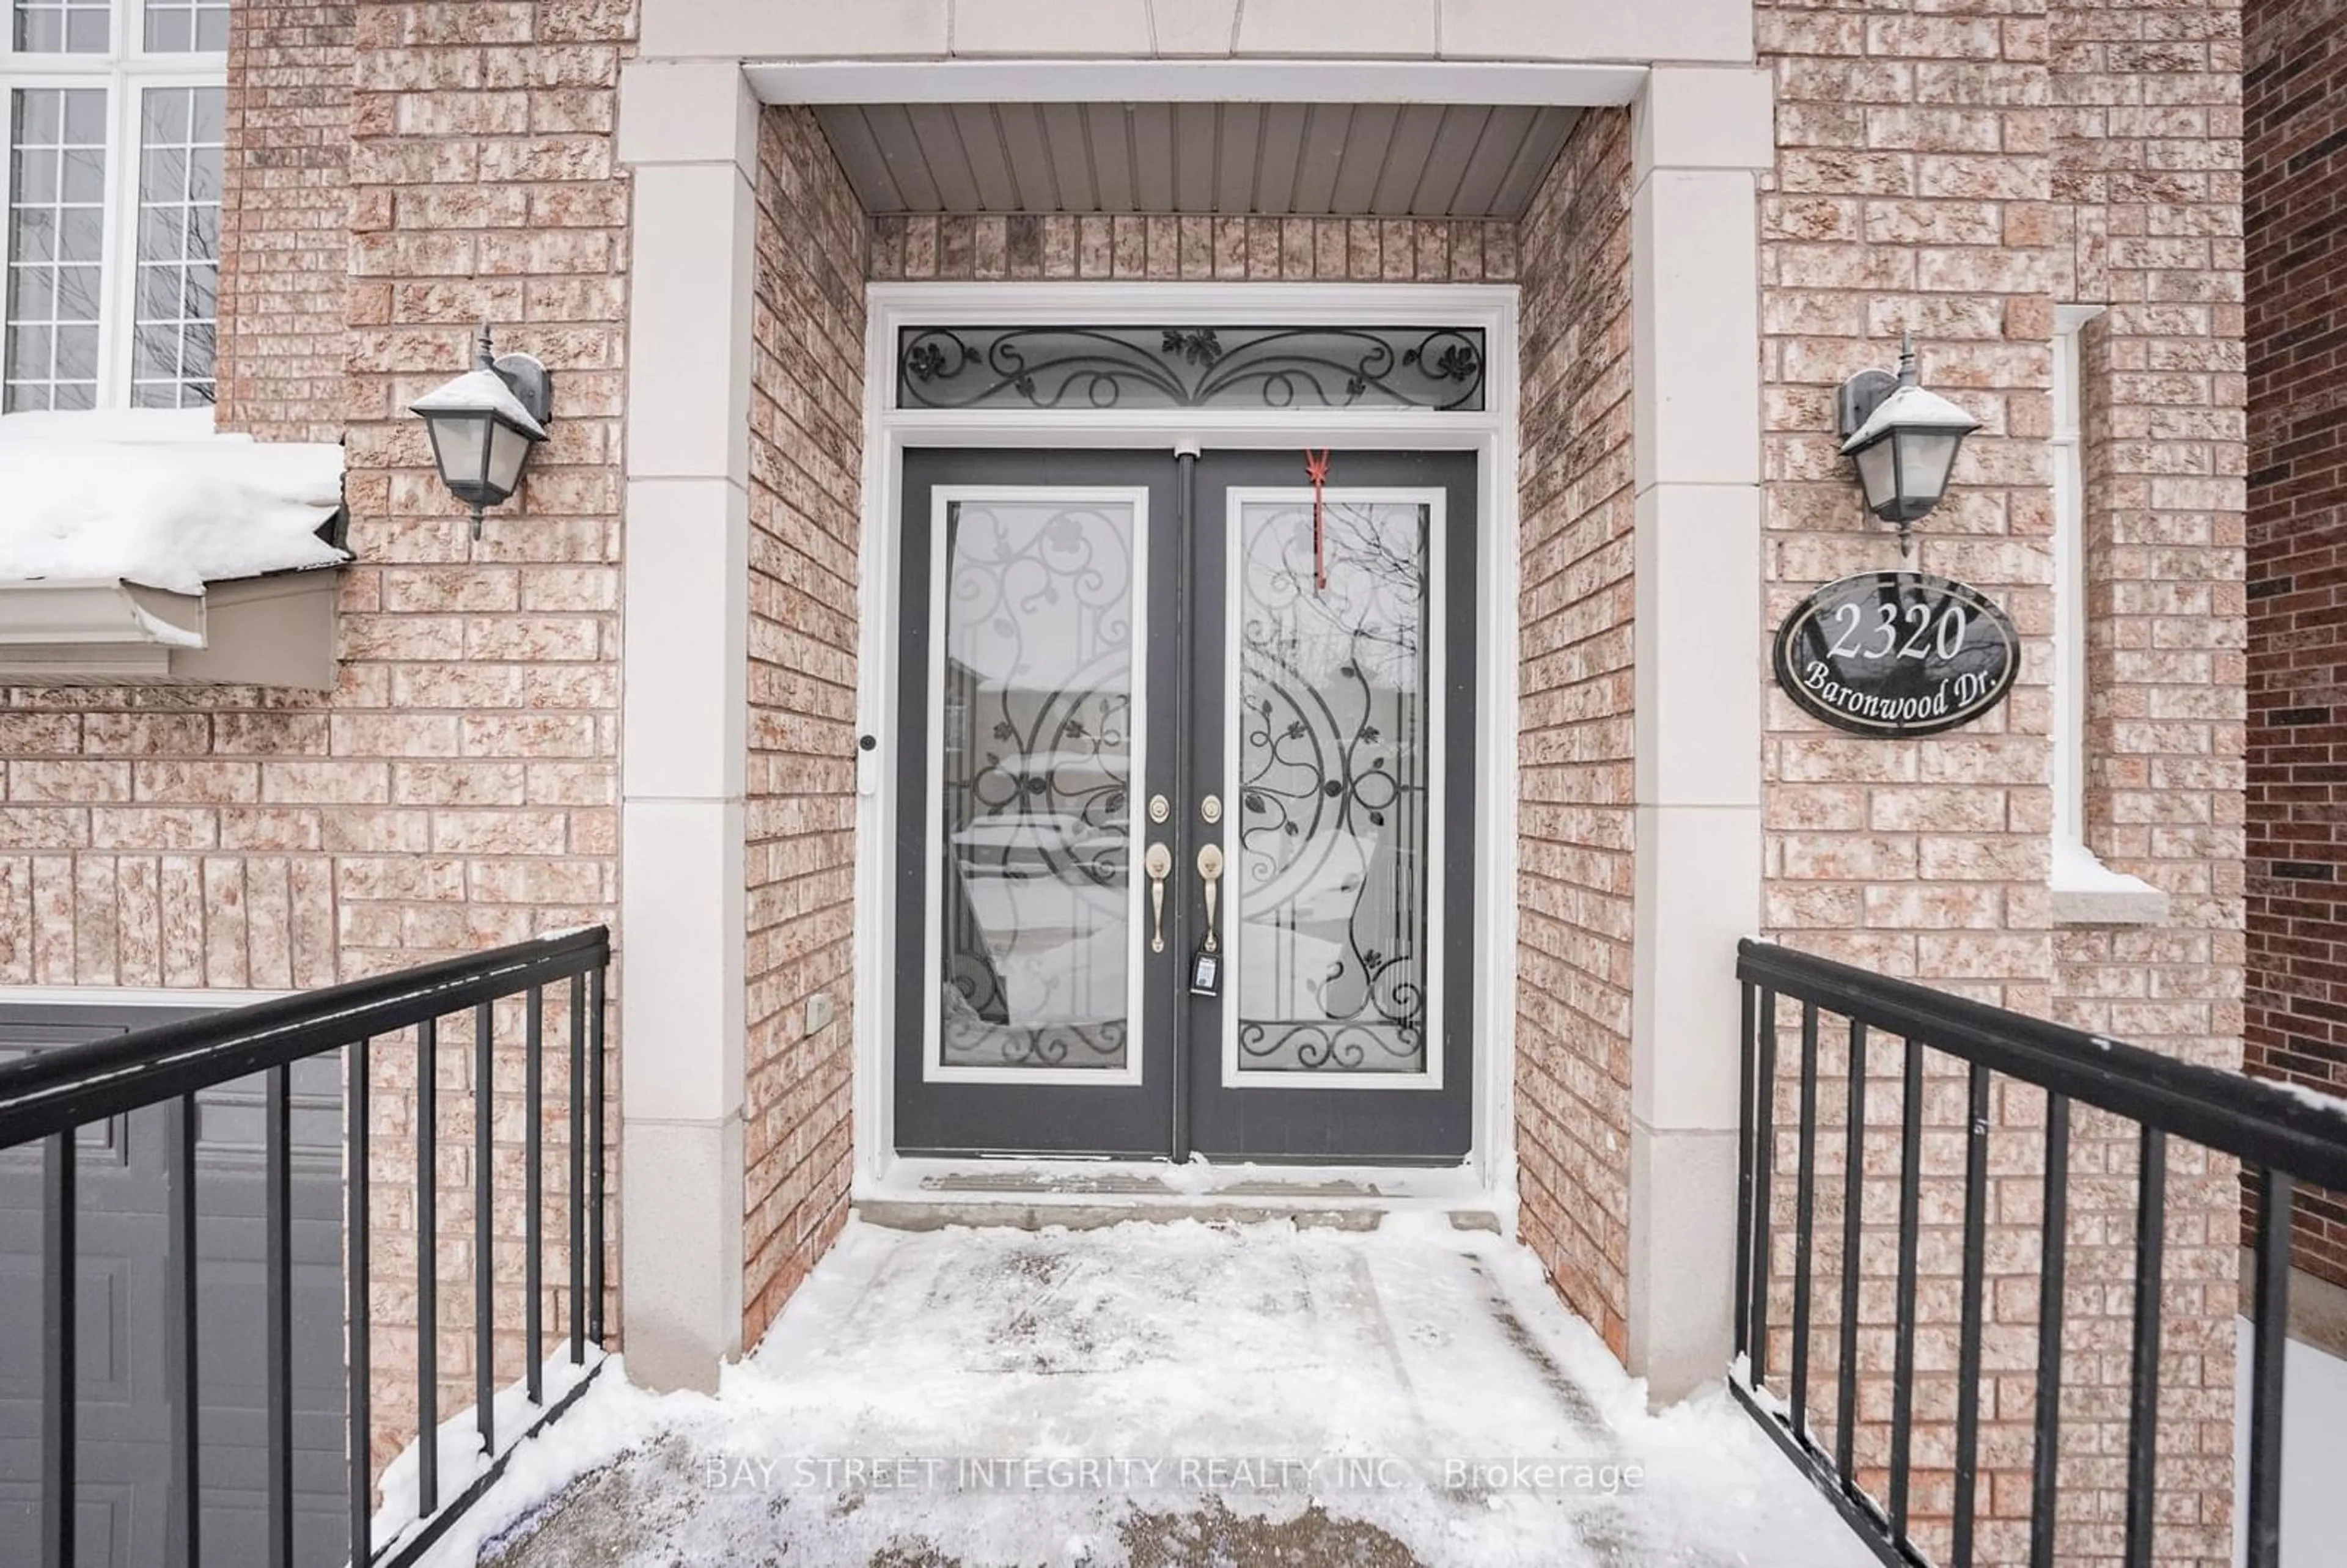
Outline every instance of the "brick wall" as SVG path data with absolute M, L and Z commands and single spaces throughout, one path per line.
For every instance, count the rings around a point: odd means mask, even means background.
M 619 477 L 627 206 L 610 143 L 617 75 L 634 25 L 630 3 L 365 4 L 238 6 L 231 157 L 224 421 L 266 436 L 347 436 L 353 565 L 344 576 L 338 686 L 328 693 L 158 688 L 13 691 L 0 703 L 0 985 L 317 987 L 612 916 L 615 903 Z M 469 337 L 483 316 L 497 322 L 502 346 L 537 353 L 557 372 L 556 421 L 517 503 L 495 514 L 478 545 L 432 471 L 424 433 L 405 405 L 469 363 Z M 415 1065 L 405 1047 L 379 1041 L 374 1058 L 379 1158 L 374 1257 L 378 1449 L 402 1441 L 413 1417 L 412 1180 L 406 1173 Z M 471 1232 L 470 1060 L 462 1029 L 443 1036 L 440 1215 L 448 1238 Z M 469 1246 L 451 1238 L 438 1248 L 443 1323 L 470 1323 Z M 471 1403 L 469 1338 L 452 1333 L 441 1344 L 444 1412 Z M 518 1373 L 518 1336 L 499 1340 L 499 1376 Z M 524 1122 L 517 1111 L 498 1122 L 518 1160 Z M 496 1216 L 500 1237 L 522 1234 L 518 1204 Z M 563 1200 L 559 1158 L 548 1168 L 548 1214 Z M 500 1320 L 520 1323 L 518 1270 Z M 566 1279 L 556 1227 L 547 1277 Z M 329 247 L 323 226 L 330 201 L 341 231 Z
M 341 436 L 350 204 L 348 177 L 354 5 L 292 0 L 241 0 L 231 7 L 219 293 L 218 415 L 221 425 L 267 440 L 333 441 Z
M 769 108 L 761 122 L 752 450 L 747 839 L 749 951 L 743 1343 L 753 1343 L 845 1220 L 850 1166 L 856 665 L 866 261 L 865 215 L 808 110 Z M 831 1021 L 809 1034 L 805 1003 L 819 992 L 837 1004 Z
M 2239 6 L 2227 2 L 2178 9 L 2134 0 L 2078 1 L 2052 7 L 2055 298 L 2108 307 L 2086 331 L 2081 382 L 2086 654 L 2084 826 L 2088 845 L 2108 865 L 2168 894 L 2168 917 L 2157 927 L 2065 926 L 2055 931 L 2055 1016 L 2064 1022 L 2217 1067 L 2238 1067 L 2241 1053 L 2244 434 Z M 2229 1560 L 2235 1304 L 2232 1162 L 2180 1143 L 2170 1147 L 2161 1375 L 2162 1561 Z M 2114 1282 L 2127 1277 L 2137 1144 L 2132 1132 L 2096 1117 L 2074 1126 L 2071 1226 L 2074 1315 L 2110 1310 Z M 2064 1484 L 2115 1498 L 2123 1491 L 2127 1439 L 2101 1412 L 2118 1408 L 2127 1384 L 2124 1331 L 2114 1325 L 2065 1366 L 2064 1419 L 2102 1423 L 2065 1465 Z M 2070 1547 L 2083 1560 L 2116 1560 L 2122 1545 L 2116 1514 L 2074 1525 Z
M 1625 1344 L 1627 1297 L 1633 809 L 1633 507 L 1631 434 L 1630 132 L 1626 110 L 1586 111 L 1522 221 L 1519 502 L 1522 571 L 1519 724 L 1520 842 L 1516 1096 L 1522 1232 L 1573 1307 L 1621 1353 Z
M 1876 969 L 2214 1061 L 2238 1047 L 2229 1002 L 2239 963 L 2239 261 L 2228 179 L 2238 155 L 2228 77 L 2231 7 L 1982 3 L 1939 7 L 1760 5 L 1759 48 L 1778 77 L 1779 161 L 1762 200 L 1768 626 L 1818 581 L 1901 562 L 1890 533 L 1864 518 L 1832 437 L 1831 392 L 1852 371 L 1890 362 L 1902 330 L 1917 336 L 1923 380 L 1980 416 L 1948 502 L 1919 527 L 1914 567 L 1975 583 L 2011 610 L 2024 638 L 2021 683 L 1996 715 L 1948 735 L 1891 745 L 1824 731 L 1770 690 L 1764 743 L 1768 922 L 1782 939 Z M 2175 912 L 2160 928 L 2055 928 L 2049 895 L 2050 343 L 2055 301 L 2109 302 L 2089 363 L 2090 843 L 2170 892 Z M 2118 1555 L 2135 1145 L 2122 1130 L 2083 1117 L 2074 1130 L 2064 1454 L 2065 1562 Z M 2193 1150 L 2170 1160 L 2159 1561 L 2219 1563 L 2228 1551 L 2231 1257 L 2221 1244 L 2228 1172 Z M 2004 1084 L 1989 1107 L 1990 1266 L 1981 1442 L 1983 1561 L 2024 1558 L 2044 1097 Z M 1918 1322 L 1916 1511 L 1933 1522 L 1952 1505 L 1954 1348 L 1967 1100 L 1961 1074 L 1935 1062 L 1921 1106 L 1925 1198 Z M 1886 1483 L 1900 1051 L 1878 1040 L 1870 1056 L 1860 1289 L 1859 1465 L 1879 1496 Z M 1819 1284 L 1811 1386 L 1835 1363 L 1845 1040 L 1821 1040 Z M 1778 1172 L 1791 1172 L 1798 1103 L 1780 1084 Z M 1775 1304 L 1773 1365 L 1788 1365 L 1789 1290 Z M 1789 1281 L 1793 1236 L 1780 1225 L 1772 1277 Z M 1924 1524 L 1925 1550 L 1944 1552 L 1944 1524 Z
M 1097 279 L 1206 281 L 1506 282 L 1517 277 L 1517 227 L 1512 222 L 1480 220 L 1052 214 L 997 216 L 884 217 L 872 220 L 869 275 L 876 281 L 989 281 L 1020 279 Z
M 2250 382 L 2249 587 L 2250 662 L 2247 1058 L 2250 1070 L 2347 1096 L 2347 701 L 2340 691 L 2347 656 L 2347 232 L 2339 226 L 2347 203 L 2347 4 L 2340 0 L 2250 0 L 2246 69 Z M 2347 1286 L 2347 1196 L 2302 1190 L 2296 1240 L 2299 1266 Z

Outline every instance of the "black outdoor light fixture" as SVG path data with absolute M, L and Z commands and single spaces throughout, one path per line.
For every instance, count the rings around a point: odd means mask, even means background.
M 551 375 L 536 357 L 523 354 L 495 354 L 489 323 L 484 322 L 479 331 L 476 367 L 416 400 L 409 408 L 427 424 L 440 477 L 459 500 L 471 507 L 472 538 L 481 538 L 483 510 L 505 503 L 517 489 L 533 447 L 547 439 L 546 425 L 551 415 Z
M 1913 342 L 1911 335 L 1904 337 L 1898 373 L 1868 369 L 1848 379 L 1837 398 L 1837 434 L 1842 437 L 1841 452 L 1854 462 L 1869 511 L 1899 528 L 1901 554 L 1909 552 L 1912 524 L 1932 511 L 1944 497 L 1963 438 L 1981 426 L 1979 422 L 1953 403 L 1919 385 Z

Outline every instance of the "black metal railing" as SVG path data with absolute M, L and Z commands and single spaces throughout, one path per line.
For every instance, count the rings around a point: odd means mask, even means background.
M 2070 1158 L 2074 1111 L 2116 1118 L 2136 1145 L 2123 1563 L 2145 1568 L 2153 1561 L 2161 1367 L 2160 1330 L 2170 1140 L 2234 1156 L 2260 1178 L 2254 1243 L 2246 1568 L 2278 1568 L 2291 1198 L 2298 1184 L 2347 1189 L 2347 1119 L 2280 1088 L 1759 941 L 1740 943 L 1742 1109 L 1733 1392 L 1887 1565 L 1924 1565 L 1935 1558 L 1918 1544 L 1914 1491 L 1920 1213 L 1927 1179 L 1923 1152 L 1927 1055 L 1962 1066 L 1964 1117 L 1952 1491 L 1932 1528 L 1945 1531 L 1944 1568 L 1971 1568 L 1979 1543 L 1984 1276 L 1989 1209 L 1992 1086 L 2001 1077 L 2044 1090 L 2027 1560 L 2035 1568 L 2055 1562 L 2066 1267 L 2071 1243 Z M 1861 1241 L 1868 1156 L 1869 1043 L 1875 1037 L 1899 1041 L 1897 1235 L 1887 1460 L 1869 1467 L 1888 1495 L 1877 1498 L 1858 1464 Z M 1818 1219 L 1821 1014 L 1847 1027 L 1839 1293 L 1831 1416 L 1812 1409 L 1810 1382 Z M 1799 1129 L 1787 1140 L 1778 1128 L 1780 1002 L 1798 1007 L 1798 1071 L 1782 1091 L 1798 1104 Z M 1789 1356 L 1780 1383 L 1769 1363 L 1772 1287 L 1782 1272 L 1790 1274 Z M 1787 1269 L 1771 1245 L 1788 1153 L 1793 1235 Z M 1830 1446 L 1818 1433 L 1821 1419 L 1831 1419 Z
M 198 1244 L 198 1093 L 259 1073 L 265 1081 L 261 1154 L 265 1216 L 263 1349 L 266 1379 L 264 1538 L 267 1568 L 296 1568 L 292 1104 L 293 1064 L 342 1052 L 348 1561 L 387 1568 L 414 1562 L 497 1477 L 513 1444 L 557 1417 L 593 1378 L 604 1341 L 604 1020 L 610 934 L 598 927 L 44 1052 L 0 1066 L 0 1153 L 37 1143 L 42 1150 L 40 1518 L 35 1560 L 46 1568 L 71 1568 L 77 1558 L 77 1130 L 139 1113 L 161 1116 L 165 1148 L 164 1366 L 169 1460 L 166 1561 L 177 1568 L 198 1568 L 204 1560 L 200 1367 L 229 1335 L 251 1332 L 255 1325 L 200 1320 Z M 407 1048 L 413 1031 L 416 1453 L 415 1520 L 374 1541 L 370 1175 L 379 1182 L 370 1123 L 370 1066 L 381 1052 Z M 440 1024 L 472 1012 L 474 1393 L 482 1460 L 458 1496 L 441 1496 L 438 1454 L 436 1149 Z M 521 1000 L 526 1408 L 522 1430 L 498 1433 L 496 1423 L 496 1092 L 498 1017 Z M 569 1361 L 578 1370 L 551 1404 L 543 1387 L 546 996 L 553 986 L 567 988 Z M 299 1562 L 343 1562 L 345 1541 L 307 1542 Z

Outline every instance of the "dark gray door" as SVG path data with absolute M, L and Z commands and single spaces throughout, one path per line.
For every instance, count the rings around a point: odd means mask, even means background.
M 1334 453 L 1317 504 L 1300 452 L 917 451 L 906 456 L 898 727 L 897 1147 L 914 1153 L 1077 1153 L 1136 1157 L 1399 1162 L 1454 1160 L 1468 1152 L 1471 1123 L 1476 461 L 1471 453 Z
M 163 1113 L 158 1109 L 82 1130 L 78 1179 L 78 1554 L 82 1568 L 163 1568 L 167 1556 L 169 1389 L 164 1358 L 166 1175 Z M 199 1331 L 204 1560 L 241 1563 L 265 1562 L 264 1225 L 261 1085 L 257 1078 L 207 1091 L 198 1098 Z M 292 1222 L 296 1562 L 336 1565 L 347 1560 L 342 1472 L 345 1400 L 342 1294 L 341 1091 L 338 1056 L 298 1063 L 293 1071 Z M 0 1540 L 31 1542 L 39 1518 L 42 1184 L 37 1149 L 0 1154 Z M 21 1008 L 0 1009 L 0 1061 L 190 1015 L 156 1008 Z

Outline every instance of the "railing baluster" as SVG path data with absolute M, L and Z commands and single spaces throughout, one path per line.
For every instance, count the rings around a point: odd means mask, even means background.
M 436 1324 L 436 1019 L 419 1022 L 416 1124 L 417 1297 L 418 1517 L 429 1517 L 438 1506 Z
M 599 1349 L 605 1348 L 605 1175 L 606 1153 L 604 1133 L 605 968 L 599 967 L 589 971 L 588 978 L 589 1000 L 589 1112 L 590 1125 L 589 1236 L 589 1333 Z
M 371 1559 L 372 1478 L 370 1215 L 370 1041 L 363 1038 L 353 1042 L 346 1054 L 345 1122 L 346 1172 L 346 1315 L 348 1326 L 347 1405 L 347 1497 L 351 1563 L 361 1568 Z
M 1749 1354 L 1750 1292 L 1752 1275 L 1751 1242 L 1756 1163 L 1753 1151 L 1757 989 L 1747 983 L 1740 985 L 1739 1034 L 1738 1166 L 1733 1354 Z
M 44 1144 L 44 1348 L 42 1429 L 42 1561 L 45 1568 L 76 1568 L 76 1403 L 77 1361 L 76 1297 L 77 1257 L 75 1130 L 49 1134 Z
M 2055 1502 L 2058 1479 L 2058 1449 L 2066 1256 L 2066 1206 L 2070 1102 L 2065 1095 L 2048 1094 L 2046 1106 L 2045 1163 L 2042 1203 L 2041 1267 L 2035 1399 L 2031 1568 L 2052 1568 L 2057 1532 Z
M 1836 1458 L 1838 1473 L 1846 1484 L 1852 1476 L 1857 1375 L 1856 1358 L 1859 1310 L 1860 1255 L 1861 1239 L 1863 1151 L 1865 1127 L 1867 1026 L 1854 1020 L 1849 1023 L 1848 1100 L 1843 1201 L 1842 1268 L 1836 1421 Z
M 2264 1171 L 2259 1205 L 2253 1265 L 2256 1282 L 2250 1430 L 2246 1568 L 2277 1568 L 2280 1562 L 2281 1467 L 2291 1263 L 2291 1239 L 2294 1182 L 2286 1173 Z
M 496 1453 L 494 1403 L 495 1382 L 494 1343 L 495 1320 L 493 1153 L 494 1147 L 494 1022 L 492 1004 L 485 1000 L 477 1006 L 475 1020 L 476 1051 L 473 1104 L 475 1130 L 475 1235 L 474 1348 L 477 1426 L 484 1454 Z
M 1802 1007 L 1799 1096 L 1799 1114 L 1796 1200 L 1796 1244 L 1791 1359 L 1791 1409 L 1795 1430 L 1806 1444 L 1810 1440 L 1808 1395 L 1813 1256 L 1819 1021 L 1817 1006 L 1806 1002 Z
M 1774 1134 L 1773 1119 L 1777 1051 L 1776 994 L 1765 989 L 1761 994 L 1755 1106 L 1756 1126 L 1754 1142 L 1756 1194 L 1753 1217 L 1751 1322 L 1748 1382 L 1757 1389 L 1766 1379 L 1768 1345 L 1768 1312 L 1772 1268 L 1770 1254 L 1770 1222 L 1773 1201 Z
M 570 1359 L 573 1367 L 584 1364 L 586 1284 L 584 1224 L 585 1204 L 585 980 L 582 975 L 571 977 L 569 991 L 569 1186 L 568 1190 Z
M 178 1568 L 197 1568 L 200 1562 L 200 1388 L 198 1327 L 198 1209 L 196 1182 L 197 1106 L 192 1096 L 181 1096 L 163 1108 L 167 1196 L 166 1248 L 165 1358 L 171 1448 L 168 1552 Z
M 1987 1199 L 1986 1170 L 1991 1085 L 1988 1069 L 1975 1062 L 1970 1066 L 1958 1367 L 1957 1445 L 1955 1458 L 1952 1553 L 1955 1568 L 1969 1568 L 1973 1561 L 1976 1508 L 1985 1227 Z
M 282 1065 L 269 1070 L 266 1077 L 264 1132 L 266 1254 L 267 1491 L 269 1560 L 272 1568 L 292 1568 L 294 1523 L 292 1362 L 291 1067 Z
M 525 1327 L 527 1396 L 533 1405 L 542 1404 L 542 1105 L 543 987 L 531 986 L 526 997 L 525 1132 L 526 1230 L 525 1247 L 526 1286 Z
M 1891 1516 L 1896 1540 L 1908 1539 L 1911 1471 L 1922 1101 L 1923 1091 L 1922 1046 L 1911 1038 L 1904 1042 L 1901 1179 L 1896 1297 L 1896 1340 L 1894 1357 L 1891 1475 Z
M 2156 1522 L 2154 1489 L 2157 1443 L 2161 1282 L 2163 1274 L 2166 1143 L 2164 1132 L 2147 1124 L 2142 1128 L 2138 1196 L 2128 1467 L 2124 1559 L 2129 1568 L 2150 1568 Z

